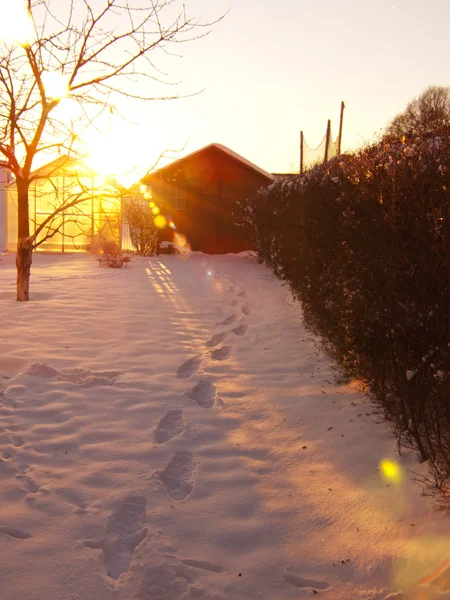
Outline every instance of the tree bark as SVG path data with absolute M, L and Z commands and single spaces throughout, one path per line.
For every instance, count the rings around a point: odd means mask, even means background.
M 28 204 L 29 182 L 17 176 L 18 208 L 18 244 L 16 257 L 17 277 L 17 301 L 29 301 L 29 289 L 30 275 L 32 260 L 32 241 L 29 234 L 29 208 Z

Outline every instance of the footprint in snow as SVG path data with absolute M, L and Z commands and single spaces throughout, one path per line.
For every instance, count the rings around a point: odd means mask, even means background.
M 217 573 L 221 573 L 225 572 L 225 569 L 219 565 L 205 561 L 193 559 L 180 559 L 181 563 L 187 566 L 195 568 L 209 571 Z
M 212 336 L 210 340 L 206 343 L 206 346 L 210 347 L 214 347 L 226 340 L 228 336 L 228 332 L 222 332 Z
M 329 583 L 324 581 L 317 581 L 306 579 L 299 577 L 293 575 L 287 574 L 284 578 L 286 582 L 298 588 L 304 589 L 305 588 L 310 588 L 314 590 L 323 590 L 327 589 L 331 587 Z
M 243 323 L 242 324 L 233 329 L 232 330 L 233 333 L 238 336 L 242 336 L 246 334 L 248 331 L 249 327 L 247 324 Z
M 211 352 L 211 355 L 212 359 L 216 360 L 221 361 L 228 359 L 230 357 L 232 350 L 232 346 L 222 346 L 222 347 L 215 350 Z
M 233 314 L 225 319 L 225 320 L 219 323 L 216 324 L 225 326 L 229 325 L 233 323 L 237 320 L 238 317 L 237 316 Z
M 10 441 L 11 439 L 11 443 L 16 447 L 19 447 L 23 445 L 24 443 L 24 442 L 23 438 L 19 435 L 14 435 L 16 436 L 11 436 Z
M 244 290 L 241 291 L 236 295 L 242 298 L 246 296 L 246 294 Z
M 193 453 L 186 451 L 182 451 L 175 454 L 167 466 L 164 471 L 156 473 L 166 488 L 168 493 L 174 500 L 181 501 L 188 497 L 192 491 L 194 486 L 194 470 Z
M 245 305 L 241 308 L 241 312 L 245 315 L 247 316 L 251 314 L 251 310 L 249 306 Z
M 32 535 L 28 532 L 24 530 L 18 528 L 5 526 L 0 526 L 0 533 L 18 539 L 27 539 L 32 538 Z
M 85 540 L 84 547 L 103 550 L 103 557 L 106 571 L 108 576 L 116 580 L 129 569 L 135 548 L 141 543 L 147 534 L 147 530 L 144 526 L 146 521 L 146 501 L 144 497 L 130 494 L 125 499 L 117 511 L 110 516 L 106 529 L 105 538 L 99 541 L 91 540 Z
M 204 379 L 199 381 L 197 385 L 193 388 L 189 396 L 195 400 L 200 407 L 204 408 L 211 408 L 214 404 L 217 397 L 217 393 L 215 385 L 210 380 Z
M 140 600 L 173 600 L 183 598 L 187 598 L 187 594 L 189 587 L 189 583 L 186 577 L 179 576 L 173 568 L 167 564 L 150 566 L 146 571 L 141 589 L 137 597 Z M 189 597 L 192 597 L 189 592 Z
M 236 307 L 238 304 L 239 303 L 238 300 L 234 299 L 235 300 L 232 300 L 230 304 L 232 307 Z
M 188 378 L 196 372 L 197 372 L 200 367 L 202 360 L 202 356 L 195 356 L 182 363 L 177 371 L 177 377 L 183 379 Z
M 30 493 L 34 494 L 38 492 L 39 491 L 39 487 L 34 480 L 30 477 L 26 475 L 22 474 L 18 474 L 17 476 L 16 474 L 16 479 L 24 485 Z
M 185 427 L 183 422 L 182 411 L 174 409 L 176 410 L 169 410 L 166 414 L 160 421 L 155 432 L 155 443 L 162 444 L 183 432 Z

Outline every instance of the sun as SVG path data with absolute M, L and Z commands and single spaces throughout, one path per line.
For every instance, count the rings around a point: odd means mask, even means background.
M 149 151 L 149 145 L 143 137 L 141 129 L 120 119 L 108 117 L 101 122 L 97 123 L 84 133 L 83 138 L 87 165 L 103 178 L 113 178 L 127 188 L 138 182 L 147 172 L 152 163 Z
M 65 76 L 61 73 L 57 71 L 45 71 L 42 75 L 42 81 L 44 88 L 46 97 L 50 99 L 59 100 L 65 97 L 69 94 L 69 78 Z
M 0 40 L 4 41 L 7 45 L 16 43 L 23 46 L 29 46 L 35 38 L 35 33 L 32 21 L 25 4 L 22 0 L 0 0 L 0 9 L 1 13 L 0 26 Z

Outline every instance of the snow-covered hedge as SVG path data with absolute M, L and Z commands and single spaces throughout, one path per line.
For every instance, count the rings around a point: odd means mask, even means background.
M 410 139 L 385 138 L 382 142 L 351 155 L 342 155 L 301 175 L 280 179 L 244 205 L 245 222 L 250 231 L 259 256 L 279 276 L 289 282 L 295 295 L 303 302 L 306 323 L 322 337 L 329 351 L 349 375 L 365 382 L 386 418 L 392 423 L 400 444 L 414 447 L 429 461 L 435 479 L 443 489 L 450 478 L 450 129 Z

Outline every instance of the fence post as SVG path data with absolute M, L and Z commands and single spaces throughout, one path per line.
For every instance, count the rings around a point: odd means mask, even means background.
M 303 164 L 304 144 L 304 138 L 303 131 L 301 131 L 300 134 L 300 174 L 304 173 L 303 172 Z
M 339 130 L 338 141 L 338 145 L 337 154 L 340 155 L 341 153 L 341 140 L 342 136 L 343 120 L 344 109 L 345 107 L 344 101 L 342 101 L 341 104 L 340 121 Z
M 326 140 L 324 158 L 324 162 L 328 162 L 328 157 L 329 145 L 331 130 L 331 121 L 332 120 L 328 119 L 326 134 Z

